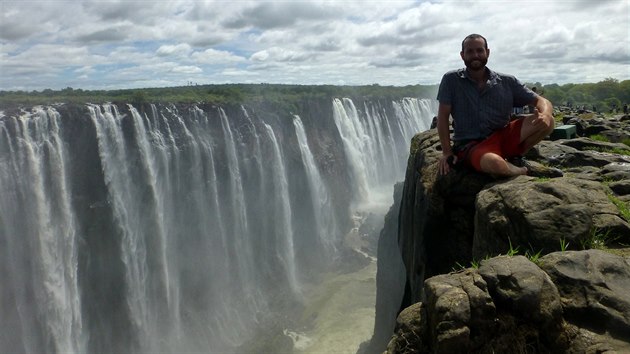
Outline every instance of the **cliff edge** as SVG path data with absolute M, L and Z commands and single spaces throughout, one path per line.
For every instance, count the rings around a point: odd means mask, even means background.
M 528 153 L 528 160 L 560 168 L 564 171 L 564 177 L 547 179 L 524 176 L 495 180 L 485 175 L 459 169 L 443 177 L 437 177 L 436 162 L 440 155 L 439 138 L 434 128 L 413 137 L 403 191 L 395 197 L 400 209 L 392 208 L 378 245 L 398 245 L 407 281 L 403 290 L 398 291 L 382 281 L 386 269 L 395 271 L 400 268 L 395 261 L 380 260 L 380 254 L 388 252 L 379 248 L 379 266 L 377 278 L 377 325 L 374 336 L 365 351 L 381 352 L 387 345 L 387 353 L 583 352 L 630 351 L 630 229 L 628 207 L 630 196 L 630 148 L 627 144 L 630 132 L 630 116 L 584 119 L 566 115 L 565 122 L 576 126 L 580 137 L 542 142 Z M 388 304 L 390 310 L 395 303 L 400 303 L 399 313 L 385 312 L 378 304 Z M 393 218 L 399 224 L 395 235 L 388 224 Z M 610 142 L 592 140 L 586 136 L 607 136 Z M 390 344 L 382 343 L 384 337 Z

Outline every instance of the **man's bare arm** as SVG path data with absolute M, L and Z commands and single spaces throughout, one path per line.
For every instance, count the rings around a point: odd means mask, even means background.
M 535 104 L 536 108 L 538 112 L 538 118 L 548 124 L 553 123 L 553 107 L 550 101 L 543 97 L 538 94 Z

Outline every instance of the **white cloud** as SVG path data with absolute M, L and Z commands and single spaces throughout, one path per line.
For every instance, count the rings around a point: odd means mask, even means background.
M 203 72 L 204 71 L 200 68 L 195 66 L 177 66 L 170 70 L 175 73 L 190 74 L 194 74 Z
M 243 10 L 222 22 L 227 28 L 239 28 L 256 27 L 262 29 L 284 28 L 289 27 L 301 22 L 326 21 L 339 17 L 341 15 L 337 4 L 333 2 L 325 3 L 302 1 L 297 2 L 281 1 L 275 2 L 267 1 L 255 2 L 253 6 L 244 8 Z
M 242 57 L 233 54 L 233 53 L 226 51 L 212 49 L 208 49 L 201 52 L 195 52 L 191 55 L 191 59 L 195 62 L 201 64 L 215 64 L 213 65 L 230 64 L 244 62 L 246 59 Z
M 76 39 L 80 42 L 90 43 L 109 42 L 121 42 L 126 40 L 129 35 L 130 27 L 126 26 L 124 27 L 111 27 L 80 35 Z
M 222 82 L 329 83 L 401 85 L 438 83 L 444 72 L 462 66 L 459 52 L 462 38 L 471 33 L 480 33 L 488 38 L 491 54 L 488 66 L 495 70 L 513 74 L 523 81 L 539 81 L 544 83 L 591 82 L 613 76 L 621 80 L 630 79 L 630 38 L 627 15 L 629 8 L 628 0 L 589 1 L 567 0 L 525 0 L 517 2 L 444 0 L 427 1 L 345 0 L 256 1 L 190 0 L 164 1 L 36 0 L 32 1 L 4 0 L 0 21 L 0 89 L 28 89 L 61 88 L 75 82 L 86 88 L 121 88 L 155 84 L 163 86 L 180 85 L 191 80 L 202 82 Z
M 158 48 L 156 52 L 157 56 L 177 56 L 186 57 L 191 51 L 191 46 L 186 43 L 183 43 L 175 45 L 163 45 Z
M 253 54 L 250 59 L 253 61 L 258 62 L 263 62 L 267 60 L 270 56 L 270 55 L 268 50 L 263 50 Z
M 288 62 L 302 62 L 314 58 L 315 54 L 306 52 L 302 52 L 298 50 L 294 50 L 286 48 L 278 47 L 271 47 L 271 48 L 255 53 L 250 57 L 254 61 L 261 61 Z
M 74 70 L 75 73 L 80 74 L 87 74 L 95 72 L 95 69 L 91 66 L 84 66 Z
M 260 73 L 251 71 L 234 69 L 226 69 L 221 72 L 221 74 L 230 77 L 242 77 L 259 76 L 259 74 Z
M 10 53 L 2 63 L 2 67 L 14 70 L 21 68 L 35 68 L 42 71 L 53 70 L 62 70 L 67 67 L 78 66 L 86 62 L 99 61 L 100 57 L 91 54 L 87 47 L 68 46 L 56 44 L 36 44 L 23 51 L 14 54 Z M 11 71 L 4 71 L 3 74 L 11 74 Z

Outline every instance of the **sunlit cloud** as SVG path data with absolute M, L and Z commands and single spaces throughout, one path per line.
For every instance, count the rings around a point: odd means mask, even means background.
M 488 64 L 491 69 L 515 75 L 523 81 L 548 83 L 591 82 L 610 77 L 630 80 L 630 34 L 627 16 L 629 5 L 627 0 L 590 1 L 572 0 L 527 0 L 516 2 L 438 0 L 434 1 L 379 1 L 357 0 L 335 1 L 220 1 L 78 1 L 26 1 L 9 0 L 2 2 L 3 10 L 0 14 L 0 90 L 62 88 L 71 83 L 86 88 L 133 88 L 158 83 L 162 86 L 179 86 L 191 81 L 200 83 L 257 82 L 297 84 L 336 84 L 340 82 L 353 85 L 378 83 L 384 85 L 437 84 L 445 72 L 463 66 L 459 54 L 462 39 L 469 33 L 480 33 L 487 37 L 491 53 Z

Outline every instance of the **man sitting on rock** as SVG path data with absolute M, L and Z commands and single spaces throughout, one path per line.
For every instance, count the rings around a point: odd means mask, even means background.
M 442 151 L 442 156 L 439 161 L 439 174 L 447 174 L 453 165 L 462 164 L 496 177 L 507 177 L 527 174 L 534 176 L 555 177 L 563 175 L 561 171 L 525 161 L 522 157 L 527 151 L 551 133 L 555 125 L 552 113 L 553 108 L 551 103 L 528 88 L 513 76 L 495 72 L 485 67 L 490 53 L 485 38 L 478 34 L 471 34 L 463 40 L 460 55 L 465 64 L 466 68 L 450 71 L 443 76 L 439 89 L 437 98 L 439 102 L 437 125 Z M 532 105 L 536 108 L 533 113 L 523 118 L 509 121 L 513 107 Z M 454 125 L 453 147 L 451 147 L 448 116 L 452 116 Z

